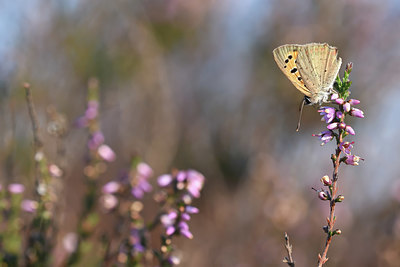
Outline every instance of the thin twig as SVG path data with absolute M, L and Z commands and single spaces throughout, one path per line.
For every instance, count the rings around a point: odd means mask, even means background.
M 285 231 L 285 247 L 287 251 L 288 255 L 288 256 L 283 259 L 283 262 L 288 264 L 291 267 L 295 267 L 295 263 L 293 259 L 292 252 L 292 245 L 290 244 L 289 237 Z
M 35 109 L 32 98 L 30 83 L 24 83 L 23 86 L 25 90 L 26 95 L 26 99 L 28 107 L 28 109 L 32 126 L 34 140 L 35 154 L 41 148 L 43 143 L 42 142 L 39 135 L 39 126 Z

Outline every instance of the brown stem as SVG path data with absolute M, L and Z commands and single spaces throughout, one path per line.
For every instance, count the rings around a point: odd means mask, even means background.
M 295 263 L 292 254 L 292 246 L 289 241 L 289 237 L 285 231 L 285 247 L 287 251 L 288 255 L 288 256 L 284 258 L 283 262 L 288 264 L 291 267 L 295 267 Z
M 31 90 L 30 85 L 29 83 L 24 83 L 24 86 L 26 95 L 26 99 L 29 113 L 32 124 L 32 128 L 33 132 L 34 140 L 35 154 L 42 146 L 42 142 L 39 136 L 39 126 L 32 98 Z
M 333 174 L 333 180 L 331 193 L 330 208 L 330 214 L 328 219 L 327 217 L 328 229 L 327 234 L 327 238 L 324 249 L 322 255 L 318 254 L 318 267 L 320 267 L 328 261 L 327 255 L 329 247 L 333 237 L 334 225 L 336 220 L 335 215 L 335 206 L 336 202 L 335 201 L 338 188 L 337 182 L 338 180 L 338 171 L 340 163 L 340 158 L 341 150 L 338 145 L 343 141 L 343 135 L 342 130 L 339 131 L 339 137 L 337 141 L 337 145 L 335 157 L 333 161 L 333 165 L 334 169 Z

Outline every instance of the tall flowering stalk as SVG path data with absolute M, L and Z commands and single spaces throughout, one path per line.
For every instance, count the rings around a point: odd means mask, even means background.
M 55 164 L 49 164 L 46 156 L 43 150 L 43 143 L 39 134 L 39 126 L 32 98 L 30 85 L 26 82 L 24 86 L 29 113 L 32 125 L 34 143 L 35 177 L 36 192 L 38 197 L 38 201 L 30 200 L 23 200 L 22 207 L 25 211 L 30 212 L 35 214 L 30 226 L 28 227 L 25 254 L 25 264 L 31 266 L 42 266 L 48 263 L 50 256 L 50 252 L 54 242 L 50 237 L 55 234 L 55 230 L 53 217 L 55 206 L 56 194 L 52 177 L 53 178 L 61 175 L 61 171 Z
M 74 264 L 79 261 L 82 254 L 82 250 L 85 246 L 85 250 L 90 250 L 92 247 L 88 240 L 95 230 L 99 220 L 99 215 L 95 209 L 98 197 L 97 191 L 98 181 L 100 177 L 107 169 L 107 163 L 115 160 L 116 156 L 114 152 L 109 146 L 104 143 L 104 136 L 100 130 L 99 115 L 99 87 L 98 80 L 93 78 L 88 81 L 88 99 L 87 108 L 84 115 L 77 119 L 76 124 L 77 127 L 86 128 L 89 135 L 89 139 L 87 144 L 88 150 L 88 160 L 84 170 L 85 181 L 87 185 L 86 192 L 84 199 L 84 206 L 79 219 L 78 226 L 78 234 L 70 233 L 67 237 L 73 236 L 75 238 L 70 238 L 75 244 L 70 246 L 72 252 L 68 260 L 68 264 Z
M 343 163 L 347 165 L 357 166 L 362 158 L 351 153 L 355 142 L 346 141 L 345 138 L 356 134 L 354 129 L 345 122 L 346 116 L 352 116 L 360 118 L 364 118 L 364 113 L 359 109 L 353 107 L 361 102 L 355 99 L 348 99 L 350 93 L 349 88 L 352 82 L 349 79 L 349 75 L 352 69 L 352 63 L 347 64 L 343 80 L 337 77 L 335 85 L 336 92 L 332 95 L 331 99 L 334 105 L 333 107 L 320 107 L 318 111 L 322 116 L 322 120 L 327 123 L 327 130 L 313 136 L 319 137 L 323 145 L 335 139 L 336 143 L 336 151 L 330 156 L 333 164 L 333 172 L 332 179 L 326 175 L 320 179 L 325 188 L 316 190 L 320 199 L 324 201 L 329 201 L 330 210 L 329 217 L 327 217 L 327 225 L 322 228 L 327 235 L 324 249 L 322 253 L 318 255 L 318 266 L 320 267 L 328 261 L 327 255 L 329 247 L 332 241 L 333 236 L 341 234 L 341 230 L 333 228 L 336 220 L 335 211 L 336 204 L 341 202 L 345 199 L 343 195 L 338 194 L 339 165 Z

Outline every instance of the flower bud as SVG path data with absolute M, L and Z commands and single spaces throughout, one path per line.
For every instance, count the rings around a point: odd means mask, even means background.
M 351 72 L 353 67 L 353 63 L 351 62 L 347 64 L 346 67 L 345 71 L 349 73 Z
M 345 112 L 349 112 L 351 108 L 351 107 L 350 103 L 346 102 L 345 104 L 344 102 L 343 108 Z
M 322 190 L 318 192 L 318 196 L 321 200 L 325 201 L 330 199 L 330 197 L 328 193 L 324 191 L 323 192 Z
M 329 176 L 326 175 L 324 176 L 319 180 L 326 186 L 330 186 L 332 185 L 332 181 L 330 180 Z
M 339 195 L 335 200 L 335 202 L 342 202 L 344 200 L 344 196 L 343 195 Z
M 341 234 L 341 230 L 339 229 L 337 229 L 333 231 L 332 235 L 340 235 Z

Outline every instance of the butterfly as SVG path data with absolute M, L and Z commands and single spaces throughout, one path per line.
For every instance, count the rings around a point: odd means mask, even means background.
M 301 112 L 304 105 L 310 105 L 321 104 L 328 101 L 330 95 L 334 92 L 333 85 L 337 76 L 343 60 L 338 55 L 338 49 L 325 43 L 310 43 L 305 45 L 289 44 L 280 46 L 273 50 L 274 59 L 281 70 L 299 91 L 305 95 L 304 99 L 302 102 L 300 110 Z M 300 125 L 300 120 L 299 120 L 297 132 Z

